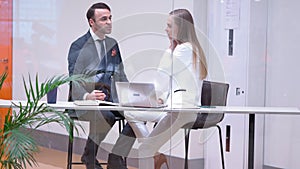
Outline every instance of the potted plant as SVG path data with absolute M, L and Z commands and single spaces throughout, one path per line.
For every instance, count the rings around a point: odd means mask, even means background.
M 37 162 L 35 159 L 34 155 L 39 151 L 38 146 L 34 139 L 30 135 L 29 130 L 23 130 L 29 128 L 36 129 L 50 123 L 56 123 L 64 127 L 69 133 L 70 125 L 74 122 L 69 118 L 68 114 L 63 111 L 56 110 L 48 106 L 45 102 L 41 102 L 41 99 L 51 90 L 63 84 L 70 83 L 68 82 L 77 83 L 83 81 L 84 77 L 80 76 L 70 76 L 62 75 L 53 77 L 40 84 L 39 83 L 38 75 L 36 75 L 35 84 L 32 83 L 32 80 L 29 75 L 29 84 L 26 84 L 26 81 L 23 77 L 23 82 L 27 99 L 27 103 L 14 103 L 17 108 L 10 109 L 5 116 L 3 128 L 0 128 L 0 169 L 26 169 L 27 166 L 37 166 Z M 0 90 L 7 75 L 7 73 L 3 73 L 0 77 Z

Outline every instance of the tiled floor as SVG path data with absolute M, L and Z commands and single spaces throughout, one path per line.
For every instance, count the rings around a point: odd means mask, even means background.
M 32 167 L 28 167 L 28 169 L 66 169 L 67 155 L 67 153 L 65 152 L 55 150 L 51 149 L 43 148 L 45 147 L 40 147 L 40 152 L 36 155 L 36 159 L 38 162 L 39 165 L 40 166 L 31 168 Z M 73 165 L 72 169 L 84 169 L 86 168 L 82 165 Z M 79 161 L 80 157 L 79 155 L 73 155 L 73 159 Z M 128 169 L 135 169 L 137 168 L 128 167 Z M 106 167 L 107 166 L 103 165 L 103 168 L 106 169 Z

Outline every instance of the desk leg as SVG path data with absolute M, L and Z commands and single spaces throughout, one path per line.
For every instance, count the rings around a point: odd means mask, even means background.
M 254 169 L 254 145 L 255 129 L 255 114 L 249 114 L 249 135 L 248 152 L 248 169 Z

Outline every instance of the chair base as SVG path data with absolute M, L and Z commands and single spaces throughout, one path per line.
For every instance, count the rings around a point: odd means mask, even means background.
M 189 145 L 190 131 L 191 129 L 190 128 L 186 128 L 184 129 L 185 139 L 185 156 L 184 169 L 188 169 L 188 155 Z M 222 169 L 225 169 L 225 165 L 224 156 L 222 140 L 222 135 L 220 126 L 216 125 L 211 127 L 217 127 L 219 136 L 220 150 L 221 153 L 219 154 L 221 155 Z
M 67 164 L 67 169 L 72 169 L 72 165 L 84 165 L 84 163 L 80 162 L 73 162 L 73 144 L 74 134 L 73 129 L 74 131 L 74 126 L 72 123 L 70 126 L 70 131 L 68 147 Z M 123 132 L 122 131 L 122 129 L 125 125 L 125 120 L 122 118 L 118 118 L 117 116 L 116 121 L 120 122 L 119 123 L 119 133 Z M 107 163 L 99 163 L 102 165 L 107 165 Z M 72 118 L 73 121 L 78 119 L 76 118 Z M 125 166 L 127 161 L 125 157 L 124 161 L 125 159 Z

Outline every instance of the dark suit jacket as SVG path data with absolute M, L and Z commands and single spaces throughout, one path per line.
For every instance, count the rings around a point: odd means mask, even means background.
M 68 65 L 69 75 L 78 74 L 84 74 L 91 73 L 91 76 L 86 83 L 82 83 L 81 85 L 71 85 L 72 89 L 72 96 L 71 100 L 82 100 L 85 93 L 89 93 L 95 89 L 96 89 L 95 77 L 93 73 L 98 70 L 101 70 L 102 73 L 99 74 L 101 77 L 99 82 L 106 85 L 111 88 L 109 101 L 118 102 L 116 92 L 115 85 L 115 81 L 128 81 L 125 73 L 120 52 L 117 41 L 114 39 L 106 36 L 105 43 L 106 51 L 106 55 L 102 59 L 100 63 L 100 61 L 94 41 L 89 32 L 88 32 L 74 41 L 71 45 L 68 56 Z

